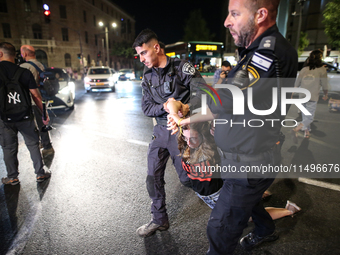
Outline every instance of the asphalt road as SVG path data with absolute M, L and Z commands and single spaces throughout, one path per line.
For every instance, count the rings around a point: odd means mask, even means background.
M 54 128 L 51 134 L 56 153 L 51 166 L 52 178 L 43 184 L 36 184 L 32 163 L 22 138 L 19 135 L 20 186 L 0 186 L 0 254 L 126 254 L 147 255 L 205 254 L 208 248 L 208 242 L 206 236 L 206 226 L 211 210 L 193 192 L 180 184 L 173 166 L 169 161 L 166 173 L 167 206 L 170 219 L 169 231 L 159 232 L 148 238 L 140 238 L 134 233 L 137 228 L 150 220 L 150 202 L 145 185 L 148 143 L 151 139 L 153 125 L 151 120 L 143 115 L 140 106 L 142 93 L 138 82 L 124 82 L 121 84 L 127 91 L 85 93 L 80 82 L 77 86 L 75 110 L 71 111 L 58 110 L 52 119 Z M 339 195 L 340 179 L 318 179 L 319 184 L 333 184 L 333 186 L 321 187 L 304 183 L 305 179 L 278 178 L 271 187 L 272 197 L 265 202 L 266 206 L 284 207 L 288 199 L 298 204 L 303 210 L 294 217 L 287 217 L 275 221 L 280 237 L 277 241 L 263 245 L 249 253 L 243 251 L 238 247 L 234 254 L 276 254 L 280 255 L 321 254 L 340 254 L 340 220 L 338 214 L 340 208 Z M 282 149 L 283 163 L 297 165 L 339 163 L 339 145 L 340 115 L 328 113 L 327 104 L 319 103 L 311 139 L 307 140 L 300 136 L 297 145 L 293 142 L 289 128 L 283 128 L 287 140 Z M 293 106 L 287 115 L 293 118 L 299 117 L 297 111 Z M 0 160 L 0 176 L 6 176 L 4 163 Z M 244 232 L 245 235 L 255 226 L 250 222 L 248 227 Z

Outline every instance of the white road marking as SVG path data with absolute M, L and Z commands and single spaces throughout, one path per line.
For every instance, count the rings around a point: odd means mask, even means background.
M 340 185 L 336 184 L 329 183 L 320 181 L 314 180 L 307 178 L 298 178 L 298 181 L 303 183 L 313 185 L 319 187 L 320 187 L 337 191 L 340 191 Z
M 149 143 L 147 142 L 136 140 L 130 139 L 128 140 L 127 141 L 127 142 L 139 145 L 148 146 L 149 146 Z
M 20 227 L 13 241 L 11 246 L 8 250 L 6 254 L 6 255 L 10 255 L 21 254 L 26 246 L 27 241 L 28 242 L 31 235 L 33 231 L 34 226 L 36 222 L 39 218 L 41 214 L 42 210 L 42 207 L 40 202 L 39 202 L 34 205 L 33 205 L 24 222 Z

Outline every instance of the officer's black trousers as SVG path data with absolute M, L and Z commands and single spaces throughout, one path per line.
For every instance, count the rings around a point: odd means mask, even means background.
M 210 218 L 208 222 L 207 233 L 210 245 L 208 255 L 217 254 L 221 255 L 232 254 L 235 249 L 244 229 L 246 228 L 249 218 L 252 217 L 255 227 L 254 233 L 260 236 L 271 235 L 275 229 L 274 222 L 263 206 L 261 201 L 263 192 L 271 185 L 274 180 L 273 178 L 260 178 L 269 176 L 250 176 L 255 178 L 249 178 L 249 173 L 240 173 L 237 178 L 230 178 L 224 179 L 224 183 L 218 200 L 216 205 L 212 211 Z M 280 152 L 278 148 L 264 153 L 265 155 L 264 160 L 253 162 L 239 162 L 234 159 L 221 158 L 221 166 L 235 166 L 238 170 L 245 166 L 276 165 L 280 164 Z
M 154 140 L 150 143 L 148 153 L 148 170 L 146 182 L 149 195 L 152 200 L 151 211 L 154 223 L 161 224 L 168 222 L 168 217 L 165 205 L 164 174 L 167 162 L 170 156 L 172 160 L 180 180 L 183 185 L 187 186 L 191 183 L 184 169 L 183 170 L 179 153 L 176 135 L 171 135 L 171 131 L 167 130 L 167 126 L 157 125 L 154 128 Z

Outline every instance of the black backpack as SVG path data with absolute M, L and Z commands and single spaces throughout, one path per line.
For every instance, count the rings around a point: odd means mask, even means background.
M 23 120 L 29 119 L 32 115 L 31 104 L 31 99 L 29 89 L 24 87 L 19 81 L 20 75 L 26 70 L 23 68 L 18 68 L 14 74 L 13 78 L 9 79 L 6 76 L 0 69 L 0 79 L 3 81 L 0 85 L 0 111 L 1 119 L 5 122 L 17 122 Z
M 58 92 L 60 87 L 59 82 L 55 77 L 54 73 L 46 71 L 42 71 L 36 64 L 30 61 L 26 62 L 30 64 L 39 72 L 40 81 L 39 82 L 40 86 L 39 89 L 41 93 L 43 99 L 52 99 Z

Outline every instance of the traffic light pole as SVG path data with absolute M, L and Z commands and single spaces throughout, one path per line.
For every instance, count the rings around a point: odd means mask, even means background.
M 108 65 L 106 65 L 110 67 L 110 63 L 109 52 L 109 47 L 108 43 L 109 45 L 108 36 L 108 28 L 109 27 L 105 26 L 105 30 L 106 44 L 106 49 L 107 61 Z
M 81 40 L 81 36 L 80 31 L 76 31 L 78 34 L 79 39 L 80 51 L 81 61 L 81 63 L 84 67 L 83 58 L 83 53 Z

